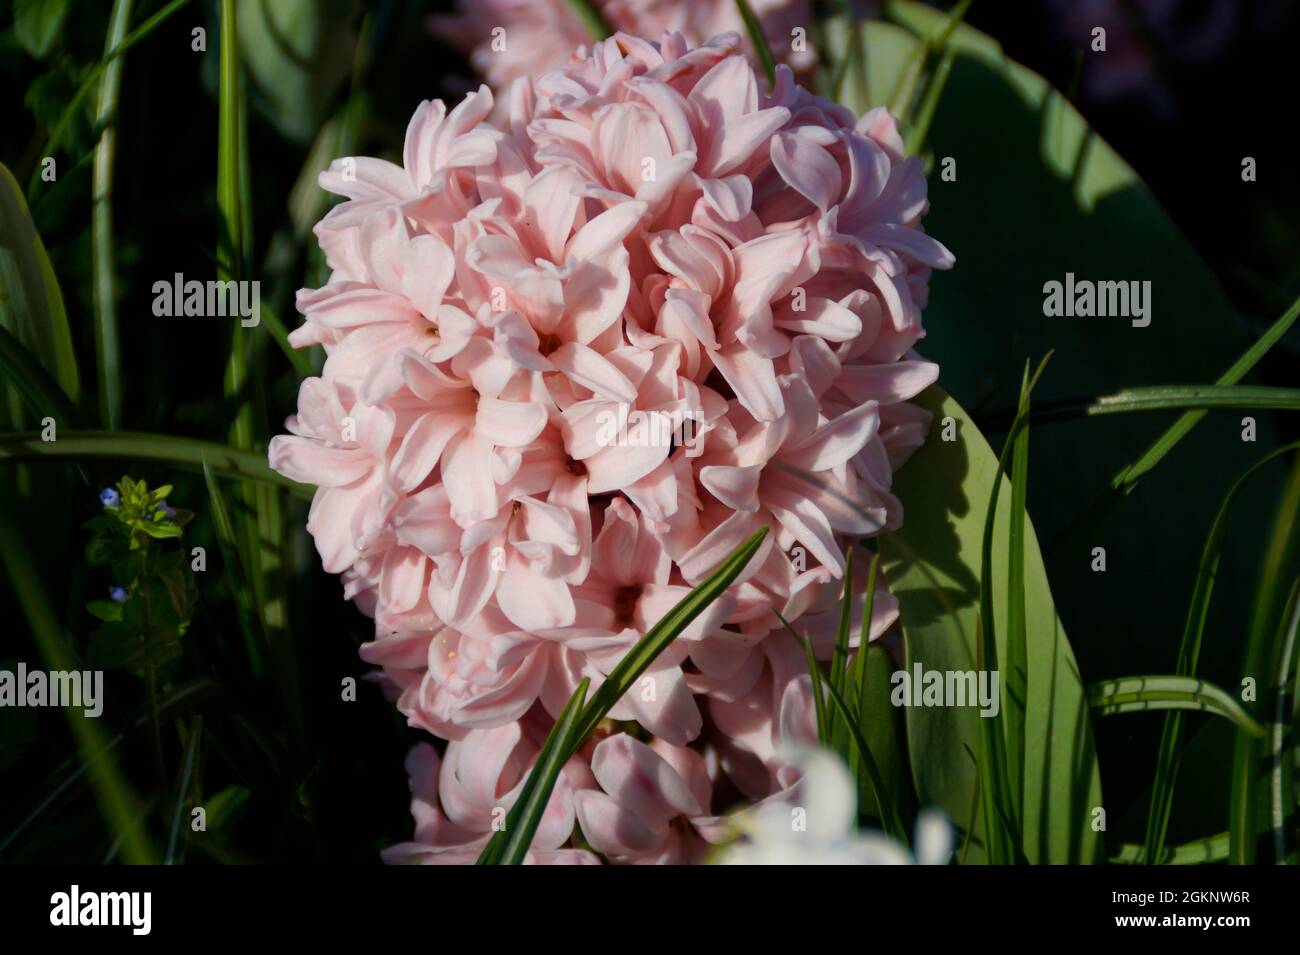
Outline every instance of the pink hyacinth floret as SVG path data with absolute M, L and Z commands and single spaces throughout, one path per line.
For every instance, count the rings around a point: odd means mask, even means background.
M 587 54 L 594 37 L 567 0 L 458 0 L 455 14 L 430 17 L 433 33 L 468 54 L 472 65 L 494 90 L 505 91 L 515 79 L 534 77 Z M 636 36 L 658 36 L 666 32 L 681 34 L 692 47 L 721 33 L 735 32 L 745 37 L 746 29 L 735 0 L 693 0 L 689 4 L 676 0 L 593 0 L 591 5 L 611 29 Z M 798 75 L 810 70 L 816 61 L 807 27 L 812 21 L 811 0 L 750 0 L 769 48 L 779 62 L 788 63 Z M 859 16 L 866 16 L 872 5 L 860 3 Z M 747 38 L 743 41 L 747 55 L 755 55 Z
M 716 813 L 781 795 L 797 777 L 777 753 L 816 739 L 811 686 L 802 649 L 780 625 L 776 611 L 811 635 L 819 658 L 831 656 L 848 541 L 900 526 L 903 511 L 890 490 L 894 470 L 925 439 L 930 415 L 908 401 L 936 380 L 938 368 L 915 354 L 930 271 L 954 260 L 919 224 L 928 207 L 921 160 L 905 156 L 894 119 L 880 108 L 861 118 L 798 87 L 786 66 L 765 96 L 733 33 L 692 48 L 677 34 L 656 43 L 619 33 L 563 69 L 512 86 L 505 125 L 492 126 L 493 94 L 484 86 L 449 113 L 440 102 L 423 102 L 408 126 L 402 165 L 362 157 L 334 161 L 320 184 L 345 197 L 314 229 L 333 274 L 324 288 L 301 291 L 294 345 L 321 344 L 327 356 L 321 376 L 302 383 L 297 411 L 268 451 L 276 471 L 318 488 L 307 520 L 326 571 L 342 575 L 346 595 L 375 620 L 375 639 L 361 649 L 410 723 L 449 743 L 442 755 L 425 743 L 410 755 L 416 838 L 389 851 L 389 860 L 472 862 L 515 797 L 553 720 L 584 676 L 596 687 L 644 632 L 761 526 L 772 530 L 737 582 L 670 645 L 564 770 L 530 855 L 535 862 L 597 861 L 572 843 L 575 822 L 589 847 L 614 862 L 696 861 L 725 830 Z M 897 604 L 882 586 L 875 597 L 870 637 L 879 638 L 897 618 Z M 862 598 L 867 560 L 858 560 L 852 588 Z

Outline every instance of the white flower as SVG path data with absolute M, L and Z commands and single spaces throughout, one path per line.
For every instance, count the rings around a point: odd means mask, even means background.
M 800 782 L 785 794 L 787 801 L 770 801 L 736 820 L 746 838 L 722 851 L 715 860 L 718 864 L 741 865 L 872 865 L 947 864 L 953 849 L 953 829 L 943 814 L 935 809 L 920 812 L 915 829 L 915 854 L 883 832 L 856 830 L 856 788 L 847 768 L 837 755 L 825 749 L 806 749 L 793 754 L 791 761 L 801 769 Z

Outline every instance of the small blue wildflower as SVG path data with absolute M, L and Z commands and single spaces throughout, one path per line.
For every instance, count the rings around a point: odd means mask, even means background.
M 99 499 L 104 507 L 109 508 L 117 508 L 120 504 L 120 494 L 115 488 L 106 487 L 99 493 Z
M 165 519 L 169 520 L 174 519 L 176 515 L 176 511 L 167 504 L 166 499 L 158 503 L 160 517 L 154 519 Z
M 124 603 L 128 598 L 128 594 L 126 590 L 119 586 L 115 586 L 110 589 L 110 596 L 113 601 L 120 603 Z

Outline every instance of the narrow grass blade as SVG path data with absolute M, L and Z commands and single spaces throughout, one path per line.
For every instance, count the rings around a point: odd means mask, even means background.
M 94 297 L 95 336 L 100 417 L 105 429 L 116 430 L 121 424 L 122 398 L 120 347 L 116 309 L 115 262 L 113 238 L 112 191 L 116 139 L 115 119 L 125 57 L 114 57 L 107 65 L 100 82 L 95 124 L 102 131 L 94 152 L 92 183 L 92 278 Z M 115 0 L 110 18 L 105 44 L 105 58 L 123 43 L 131 17 L 133 0 Z
M 122 852 L 127 862 L 134 864 L 151 863 L 155 855 L 144 825 L 139 802 L 112 758 L 112 748 L 95 720 L 76 707 L 60 707 L 88 767 L 88 774 L 102 814 L 111 831 L 120 842 Z M 7 578 L 43 658 L 51 670 L 70 671 L 78 669 L 74 658 L 64 642 L 59 622 L 37 569 L 37 564 L 8 509 L 0 509 L 0 564 L 4 564 Z
M 164 7 L 143 22 L 97 64 L 83 80 L 52 130 L 40 154 L 53 155 L 62 145 L 63 138 L 71 122 L 81 108 L 83 102 L 102 75 L 115 60 L 148 36 L 189 2 L 189 0 L 173 0 Z M 32 173 L 27 190 L 28 197 L 33 195 L 40 181 L 39 165 Z
M 0 842 L 1 856 L 34 821 L 57 804 L 66 793 L 69 798 L 80 789 L 91 766 L 79 752 L 66 759 L 33 790 L 43 796 L 32 809 Z M 211 680 L 201 679 L 183 685 L 169 693 L 159 704 L 159 713 L 165 719 L 181 716 L 192 706 L 206 702 L 221 696 L 221 687 Z M 105 741 L 104 752 L 107 757 L 115 752 L 126 739 L 119 731 Z M 145 728 L 151 719 L 147 710 L 133 721 L 136 731 Z
M 1212 525 L 1203 550 L 1184 628 L 1175 673 L 1179 676 L 1193 676 L 1196 671 L 1202 639 L 1232 505 L 1249 479 L 1266 464 L 1280 456 L 1300 448 L 1300 442 L 1294 442 L 1265 455 L 1238 478 L 1228 492 Z M 1182 724 L 1181 713 L 1174 711 L 1166 716 L 1158 753 L 1146 834 L 1147 859 L 1158 858 L 1163 850 L 1179 763 L 1179 744 Z
M 642 637 L 610 672 L 589 702 L 576 704 L 580 707 L 575 718 L 569 711 L 579 697 L 585 699 L 586 679 L 579 687 L 549 735 L 547 745 L 555 741 L 552 757 L 562 766 L 579 749 L 609 711 L 669 644 L 701 613 L 731 585 L 759 550 L 768 533 L 768 527 L 763 527 L 742 544 Z M 510 836 L 505 833 L 496 833 L 478 859 L 479 864 L 493 864 L 503 860 L 505 845 Z M 543 762 L 540 757 L 527 778 L 516 806 L 521 815 L 529 796 L 539 785 Z M 531 831 L 523 837 L 525 853 L 532 837 Z M 520 828 L 511 823 L 507 816 L 507 833 Z M 567 720 L 571 725 L 562 733 L 560 723 Z
M 917 87 L 929 59 L 936 53 L 944 53 L 946 58 L 948 41 L 963 19 L 973 0 L 961 0 L 950 12 L 941 25 L 933 34 L 922 38 L 905 64 L 889 102 L 890 113 L 901 118 L 909 118 L 909 107 L 915 96 Z M 952 67 L 949 60 L 948 67 L 940 78 L 938 69 L 930 81 L 918 112 L 926 110 L 925 100 L 930 99 L 933 90 L 933 102 L 928 106 L 931 117 L 947 79 L 947 72 Z M 928 118 L 924 125 L 928 131 Z M 887 5 L 886 14 L 890 12 Z M 922 132 L 921 141 L 925 138 Z
M 250 671 L 255 680 L 260 679 L 263 668 L 263 648 L 265 641 L 260 625 L 260 618 L 249 605 L 251 594 L 246 572 L 239 554 L 234 528 L 225 501 L 212 470 L 205 458 L 202 465 L 211 511 L 211 516 L 226 579 L 236 606 L 236 614 L 249 663 Z
M 595 6 L 585 0 L 566 0 L 572 13 L 579 19 L 590 34 L 597 40 L 601 40 L 611 36 L 613 31 Z
M 923 149 L 932 122 L 955 61 L 955 51 L 951 49 L 945 51 L 935 68 L 917 109 L 916 113 L 905 138 L 905 151 L 910 154 L 917 154 Z
M 1154 468 L 1205 415 L 1205 410 L 1193 410 L 1184 414 L 1136 461 L 1120 470 L 1112 480 L 1112 487 L 1126 493 L 1134 487 L 1139 479 Z M 1300 299 L 1297 299 L 1281 317 L 1225 371 L 1215 383 L 1219 386 L 1235 386 L 1290 328 L 1300 316 Z
M 207 459 L 214 471 L 242 480 L 258 482 L 285 488 L 303 499 L 311 499 L 316 489 L 288 479 L 270 469 L 263 455 L 197 439 L 135 432 L 59 431 L 58 441 L 44 441 L 35 433 L 0 434 L 0 461 L 67 458 L 72 459 L 127 459 L 153 461 L 200 470 Z
M 825 678 L 816 659 L 810 639 L 805 636 L 801 640 L 810 677 L 815 710 L 815 716 L 818 733 L 818 740 L 821 746 L 833 750 L 833 739 L 830 725 L 831 715 L 827 710 L 824 700 L 823 687 L 825 683 Z M 789 624 L 781 618 L 786 627 L 790 628 Z
M 1254 601 L 1241 676 L 1261 685 L 1263 675 L 1277 657 L 1275 642 L 1284 622 L 1287 597 L 1287 581 L 1300 555 L 1300 456 L 1293 461 L 1288 479 L 1281 492 L 1271 534 L 1262 559 L 1260 577 Z M 1230 861 L 1234 864 L 1251 864 L 1256 860 L 1259 809 L 1264 778 L 1264 747 L 1260 740 L 1238 731 L 1235 742 L 1232 775 L 1229 831 L 1231 836 Z M 1263 709 L 1261 700 L 1251 707 L 1257 714 Z
M 874 553 L 870 562 L 860 625 L 859 646 L 854 662 L 860 673 L 865 667 L 865 661 L 870 642 L 874 609 L 874 600 L 880 561 L 880 553 Z M 865 680 L 860 685 L 860 695 L 858 703 L 858 714 L 864 713 L 866 705 L 865 692 Z
M 748 564 L 763 543 L 768 533 L 768 528 L 764 527 L 742 544 L 707 578 L 698 585 L 642 637 L 610 672 L 584 709 L 575 748 L 592 732 L 608 712 L 668 645 L 701 613 L 731 585 Z
M 217 249 L 218 277 L 223 281 L 243 279 L 246 254 L 244 235 L 245 192 L 242 183 L 241 137 L 242 119 L 236 7 L 234 0 L 221 0 L 218 99 L 217 203 L 219 218 Z M 236 416 L 231 429 L 231 442 L 236 448 L 247 449 L 252 447 L 251 407 L 246 393 L 248 341 L 242 323 L 235 323 L 226 371 L 225 395 L 238 401 Z
M 737 9 L 744 23 L 749 36 L 769 85 L 769 90 L 775 87 L 775 61 L 760 22 L 747 0 L 735 0 Z
M 1023 787 L 1018 791 L 1012 753 L 1018 753 L 1023 761 L 1023 717 L 1016 723 L 1018 745 L 1013 752 L 1009 746 L 1008 712 L 1014 705 L 1009 687 L 1003 687 L 1003 703 L 998 715 L 979 719 L 981 801 L 988 838 L 989 861 L 995 864 L 1013 862 L 1021 841 L 1020 834 Z M 980 604 L 976 668 L 980 671 L 999 671 L 993 593 L 993 543 L 1001 481 L 996 479 L 992 484 L 982 537 L 980 583 Z M 1022 386 L 1019 412 L 998 459 L 997 474 L 1005 472 L 1008 458 L 1016 453 L 1021 432 L 1028 426 L 1029 397 L 1051 356 L 1049 351 L 1031 377 L 1027 366 Z M 1023 628 L 1023 555 L 1024 523 L 1022 494 L 1019 501 L 1020 617 Z M 1014 552 L 1016 515 L 1010 514 L 1009 551 Z M 1027 670 L 1026 654 L 1018 653 L 1015 663 Z M 1008 674 L 1013 665 L 1009 648 Z M 1022 694 L 1019 704 L 1023 709 L 1025 698 Z M 1017 504 L 1013 485 L 1013 507 Z
M 203 723 L 202 716 L 194 716 L 189 728 L 178 782 L 167 851 L 164 860 L 164 865 L 172 865 L 177 859 L 177 848 L 182 830 L 182 822 L 189 799 L 198 760 L 198 754 L 203 732 Z
M 1228 858 L 1229 844 L 1229 833 L 1223 832 L 1175 847 L 1167 848 L 1156 863 L 1162 865 L 1201 865 L 1222 862 Z M 1123 844 L 1109 859 L 1110 864 L 1142 864 L 1145 846 L 1134 844 Z
M 1231 696 L 1218 687 L 1193 677 L 1172 675 L 1127 677 L 1090 684 L 1087 688 L 1089 706 L 1101 716 L 1163 710 L 1196 710 L 1222 716 L 1250 735 L 1263 738 L 1266 730 Z
M 290 344 L 288 339 L 289 331 L 277 311 L 263 302 L 260 307 L 260 316 L 261 320 L 292 367 L 298 378 L 307 378 L 316 374 L 308 349 L 299 349 Z
M 880 558 L 879 553 L 874 553 L 870 562 L 860 624 L 859 645 L 846 678 L 844 693 L 847 700 L 851 690 L 856 690 L 854 722 L 865 731 L 864 719 L 868 706 L 868 681 L 867 674 L 875 590 Z M 859 778 L 856 750 L 849 750 L 849 767 L 855 781 Z
M 1213 409 L 1257 410 L 1300 410 L 1300 389 L 1264 386 L 1159 386 L 1147 388 L 1134 388 L 1101 396 L 1077 399 L 1073 398 L 1042 402 L 1032 413 L 1030 421 L 1036 426 L 1104 415 L 1191 409 L 1206 411 Z M 1004 431 L 1015 417 L 1010 412 L 981 418 L 980 426 L 989 431 Z
M 853 595 L 852 586 L 853 558 L 853 548 L 851 544 L 846 550 L 840 618 L 836 642 L 831 659 L 829 681 L 841 695 L 847 697 L 846 680 Z M 837 719 L 835 714 L 829 714 L 827 722 L 828 735 L 832 742 L 832 747 L 839 751 L 838 738 L 843 735 L 837 731 Z
M 506 839 L 497 864 L 516 865 L 523 863 L 550 798 L 560 772 L 568 757 L 571 739 L 586 699 L 590 681 L 584 678 L 560 714 L 536 760 L 535 767 L 511 812 L 507 817 Z
M 1008 788 L 1013 803 L 1008 815 L 1020 825 L 1024 784 L 1025 744 L 1025 717 L 1028 689 L 1027 685 L 1028 659 L 1026 627 L 1025 562 L 1025 536 L 1027 497 L 1029 424 L 1027 419 L 1030 412 L 1029 369 L 1027 364 L 1022 381 L 1019 413 L 1023 424 L 1012 437 L 1011 496 L 1008 531 L 1008 552 L 1006 641 L 1007 657 L 1003 682 L 1005 705 L 1002 715 L 1007 754 Z
M 1275 707 L 1268 742 L 1270 824 L 1272 828 L 1275 863 L 1285 863 L 1288 857 L 1286 841 L 1288 817 L 1295 811 L 1297 802 L 1294 787 L 1295 744 L 1290 733 L 1293 723 L 1294 704 L 1300 679 L 1297 675 L 1297 652 L 1300 647 L 1296 635 L 1300 627 L 1300 578 L 1293 586 L 1282 628 L 1274 682 Z
M 909 837 L 898 812 L 895 799 L 885 785 L 877 764 L 863 735 L 841 694 L 828 682 L 825 687 L 829 699 L 840 717 L 847 725 L 860 762 L 870 781 L 872 792 L 881 813 L 881 820 L 885 831 L 904 845 L 910 845 Z

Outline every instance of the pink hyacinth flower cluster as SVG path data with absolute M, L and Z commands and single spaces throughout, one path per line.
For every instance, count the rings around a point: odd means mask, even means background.
M 473 67 L 495 90 L 504 91 L 518 78 L 535 77 L 583 55 L 594 44 L 594 38 L 567 0 L 459 0 L 457 14 L 431 17 L 433 33 L 469 55 Z M 735 0 L 594 0 L 592 6 L 612 29 L 641 37 L 659 36 L 666 32 L 681 34 L 691 46 L 700 45 L 712 37 L 732 31 L 742 36 L 747 55 L 754 56 Z M 810 0 L 750 0 L 775 59 L 790 65 L 798 75 L 811 69 L 816 60 L 807 30 L 813 19 Z
M 584 676 L 596 687 L 644 632 L 763 525 L 772 530 L 740 578 L 666 649 L 562 774 L 532 849 L 534 862 L 594 862 L 591 852 L 571 847 L 576 823 L 590 846 L 614 862 L 698 860 L 723 830 L 718 811 L 780 795 L 797 775 L 777 754 L 815 737 L 811 683 L 801 648 L 779 624 L 775 611 L 811 634 L 819 657 L 831 656 L 847 542 L 902 522 L 891 475 L 929 430 L 929 413 L 907 402 L 937 378 L 937 367 L 915 355 L 931 269 L 950 267 L 953 256 L 920 228 L 928 204 L 921 160 L 904 155 L 893 117 L 878 109 L 861 118 L 800 88 L 786 66 L 765 96 L 733 33 L 692 48 L 677 34 L 656 43 L 621 33 L 596 45 L 589 58 L 511 88 L 506 124 L 492 126 L 493 96 L 485 86 L 448 113 L 440 102 L 423 102 L 409 124 L 401 166 L 364 157 L 335 160 L 320 183 L 345 197 L 314 229 L 333 274 L 324 288 L 301 291 L 294 344 L 325 347 L 323 374 L 302 383 L 297 410 L 268 452 L 275 470 L 318 488 L 307 520 L 326 571 L 342 575 L 346 595 L 375 620 L 375 640 L 362 647 L 410 724 L 448 742 L 443 752 L 422 744 L 409 757 L 417 834 L 388 858 L 472 862 L 515 797 L 555 717 Z M 872 639 L 892 625 L 898 606 L 883 588 L 875 597 Z M 858 560 L 852 592 L 864 595 L 866 560 Z

